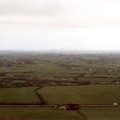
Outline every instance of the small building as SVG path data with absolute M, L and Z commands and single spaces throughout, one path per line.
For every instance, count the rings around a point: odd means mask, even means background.
M 67 104 L 63 105 L 57 105 L 57 109 L 64 110 L 79 110 L 79 104 Z
M 112 104 L 115 106 L 117 106 L 120 105 L 116 102 Z

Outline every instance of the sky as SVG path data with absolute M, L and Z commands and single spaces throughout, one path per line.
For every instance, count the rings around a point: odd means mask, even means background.
M 120 0 L 0 0 L 0 50 L 21 50 L 44 51 L 55 50 L 86 51 L 120 51 Z

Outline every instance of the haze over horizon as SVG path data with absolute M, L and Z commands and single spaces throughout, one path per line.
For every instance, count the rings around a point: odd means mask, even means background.
M 15 50 L 38 51 L 50 51 L 54 50 L 69 51 L 120 51 L 120 0 L 59 0 L 23 0 L 0 0 L 0 50 Z

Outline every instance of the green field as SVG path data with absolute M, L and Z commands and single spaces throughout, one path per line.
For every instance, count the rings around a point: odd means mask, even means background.
M 81 86 L 46 86 L 39 90 L 39 94 L 42 95 L 43 99 L 49 104 L 63 104 L 71 103 L 88 104 L 112 104 L 116 102 L 120 103 L 120 96 L 119 92 L 120 90 L 120 86 L 118 85 L 85 85 Z M 34 91 L 36 87 L 22 87 L 20 88 L 0 88 L 0 103 L 40 103 L 40 101 L 38 97 L 36 95 Z
M 71 103 L 88 104 L 113 104 L 115 102 L 120 102 L 120 95 L 119 90 L 120 92 L 120 86 L 118 85 L 85 85 L 81 86 L 49 86 L 42 88 L 44 89 L 39 90 L 39 92 L 43 97 L 46 102 L 55 104 L 54 103 L 58 104 Z
M 92 107 L 94 108 L 81 108 L 81 112 L 84 113 L 87 119 L 88 120 L 120 120 L 120 108 L 115 107 L 109 108 L 111 107 L 106 108 L 102 108 L 100 107 L 96 108 Z
M 79 115 L 74 111 L 60 111 L 52 109 L 46 108 L 38 108 L 40 107 L 34 108 L 36 107 L 28 108 L 24 108 L 20 107 L 22 108 L 0 108 L 0 119 L 3 120 L 79 120 Z
M 120 103 L 120 96 L 119 92 L 120 90 L 120 86 L 118 85 L 84 85 L 82 86 L 46 86 L 39 90 L 39 94 L 42 95 L 43 99 L 44 100 L 49 104 L 63 104 L 71 103 L 88 104 L 112 104 L 116 102 Z M 36 95 L 34 91 L 36 87 L 22 87 L 20 88 L 0 88 L 0 103 L 40 103 L 40 101 L 38 97 Z
M 35 93 L 34 92 L 35 87 L 24 87 L 20 88 L 0 88 L 0 103 L 34 103 L 38 102 L 39 103 L 40 102 Z
M 12 111 L 11 108 L 0 108 L 0 119 L 3 120 L 22 120 L 20 119 L 25 120 L 84 120 L 82 115 L 80 113 L 79 115 L 77 111 L 69 111 L 55 110 L 51 108 L 52 109 L 48 108 L 37 108 L 31 107 L 33 108 L 12 108 Z M 92 107 L 94 108 L 80 108 L 82 109 L 78 111 L 83 114 L 84 114 L 87 120 L 120 120 L 120 108 L 115 107 L 113 108 L 96 108 Z

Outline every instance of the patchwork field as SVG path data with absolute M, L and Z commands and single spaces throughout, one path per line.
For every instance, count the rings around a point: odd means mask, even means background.
M 33 103 L 35 104 L 40 103 L 40 99 L 39 96 L 36 95 L 35 90 L 37 88 L 38 88 L 38 92 L 40 96 L 41 95 L 43 100 L 46 101 L 47 104 L 66 104 L 71 103 L 76 104 L 74 103 L 81 104 L 112 104 L 116 102 L 119 103 L 120 101 L 120 96 L 119 92 L 120 90 L 120 86 L 118 85 L 84 85 L 80 86 L 44 86 L 44 87 L 39 89 L 39 87 L 30 87 L 12 88 L 0 88 L 0 103 Z
M 116 54 L 109 53 L 103 54 L 99 54 L 95 53 L 91 54 L 77 54 L 51 53 L 38 53 L 30 52 L 32 53 L 22 52 L 13 52 L 9 53 L 5 52 L 7 53 L 0 53 L 0 78 L 3 77 L 8 78 L 10 77 L 18 79 L 31 79 L 35 78 L 42 79 L 62 79 L 67 80 L 71 79 L 81 81 L 81 80 L 94 81 L 94 82 L 99 81 L 112 81 L 114 82 L 115 80 L 119 81 L 120 75 L 120 55 L 116 53 Z
M 0 120 L 61 120 L 120 120 L 120 92 L 119 94 L 120 88 L 120 54 L 118 53 L 115 54 L 111 53 L 100 54 L 95 53 L 91 54 L 92 53 L 84 54 L 76 54 L 68 53 L 70 54 L 62 53 L 38 53 L 30 52 L 32 53 L 22 52 L 14 52 L 0 52 L 0 105 Z M 39 104 L 45 105 L 52 104 L 77 104 L 82 105 L 87 104 L 94 105 L 98 104 L 99 105 L 112 105 L 112 107 L 87 107 L 83 106 L 78 109 L 73 111 L 65 110 L 60 110 L 55 107 L 46 107 L 42 108 Z M 11 105 L 18 104 L 38 104 L 39 106 L 25 106 L 27 107 L 5 106 L 3 108 L 2 104 L 13 104 Z M 115 106 L 114 103 L 118 103 L 118 106 Z

